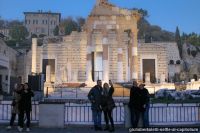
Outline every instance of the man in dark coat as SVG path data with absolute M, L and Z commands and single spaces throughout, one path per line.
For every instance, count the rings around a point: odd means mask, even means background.
M 92 111 L 93 115 L 94 126 L 95 130 L 102 130 L 101 123 L 101 119 L 102 109 L 101 105 L 102 99 L 103 88 L 102 87 L 102 82 L 103 81 L 99 80 L 97 81 L 97 85 L 96 85 L 90 90 L 88 94 L 88 98 L 90 101 L 92 105 L 91 106 Z
M 141 110 L 143 122 L 143 127 L 149 127 L 149 114 L 150 100 L 150 96 L 148 91 L 145 87 L 144 89 L 145 84 L 140 84 L 139 86 L 141 94 L 141 104 L 142 110 Z
M 141 98 L 140 89 L 139 89 L 137 81 L 134 80 L 133 83 L 133 85 L 130 91 L 130 99 L 129 104 L 131 115 L 131 123 L 133 128 L 136 128 L 138 124 L 139 120 L 140 113 L 142 109 L 140 101 Z

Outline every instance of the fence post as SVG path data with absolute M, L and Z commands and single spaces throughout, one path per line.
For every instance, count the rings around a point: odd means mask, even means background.
M 124 86 L 123 89 L 123 99 L 125 97 L 124 94 Z
M 46 98 L 48 98 L 48 88 L 47 86 L 46 94 Z
M 76 100 L 78 97 L 78 90 L 76 86 Z

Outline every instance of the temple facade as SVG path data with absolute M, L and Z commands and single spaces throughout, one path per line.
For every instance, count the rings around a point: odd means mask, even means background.
M 146 44 L 138 43 L 137 35 L 138 31 L 137 24 L 141 16 L 136 10 L 131 10 L 123 9 L 111 4 L 106 0 L 97 0 L 96 4 L 87 19 L 86 23 L 83 28 L 82 32 L 72 32 L 71 35 L 62 37 L 62 41 L 54 42 L 48 41 L 41 46 L 37 46 L 37 39 L 33 39 L 31 55 L 33 55 L 31 61 L 32 66 L 31 73 L 42 73 L 48 76 L 48 81 L 59 84 L 69 82 L 94 82 L 99 79 L 100 79 L 106 82 L 110 79 L 116 82 L 127 82 L 133 79 L 145 80 L 147 82 L 165 82 L 168 78 L 168 68 L 167 49 L 164 45 L 154 44 Z

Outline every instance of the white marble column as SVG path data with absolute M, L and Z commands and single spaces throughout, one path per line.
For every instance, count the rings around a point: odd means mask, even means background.
M 52 66 L 48 65 L 46 67 L 46 83 L 50 83 L 51 81 L 51 67 Z
M 145 73 L 145 83 L 149 84 L 150 82 L 150 73 Z
M 69 62 L 67 62 L 67 80 L 69 83 L 72 79 L 72 76 L 71 63 Z
M 120 82 L 124 82 L 123 73 L 123 52 L 122 48 L 118 48 L 118 63 L 117 76 L 117 81 Z
M 36 73 L 37 59 L 37 38 L 32 38 L 32 67 L 31 71 L 32 73 Z
M 132 53 L 131 66 L 132 70 L 131 68 L 132 75 L 132 79 L 138 79 L 138 48 L 137 35 L 135 31 L 133 29 L 132 31 Z
M 88 33 L 87 44 L 87 59 L 86 74 L 86 81 L 89 82 L 93 82 L 92 79 L 92 60 L 91 62 L 92 58 L 92 53 L 91 55 L 92 49 L 91 51 L 92 45 L 91 47 L 92 39 L 92 33 L 90 32 Z
M 103 38 L 103 80 L 104 82 L 108 82 L 109 80 L 109 51 L 108 42 L 107 38 Z

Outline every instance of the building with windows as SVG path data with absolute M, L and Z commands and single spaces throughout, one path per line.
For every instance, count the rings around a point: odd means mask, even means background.
M 10 34 L 9 36 L 10 30 L 9 28 L 2 28 L 1 30 L 0 28 L 0 33 L 4 36 L 4 40 L 8 40 L 12 38 L 11 37 Z
M 53 36 L 53 32 L 56 26 L 58 26 L 60 23 L 61 18 L 61 14 L 59 13 L 48 12 L 44 12 L 40 10 L 37 12 L 24 12 L 25 18 L 25 23 L 24 21 L 25 26 L 27 29 L 30 35 L 30 36 L 34 34 L 38 36 Z

